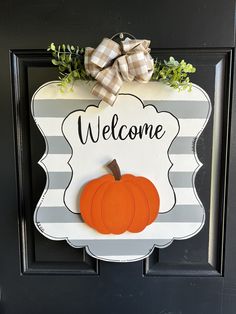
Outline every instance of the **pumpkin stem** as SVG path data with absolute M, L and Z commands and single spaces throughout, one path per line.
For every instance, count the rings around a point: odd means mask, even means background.
M 107 163 L 107 166 L 111 171 L 115 179 L 116 180 L 120 180 L 121 178 L 121 174 L 120 169 L 116 160 L 117 159 L 113 159 L 108 165 Z

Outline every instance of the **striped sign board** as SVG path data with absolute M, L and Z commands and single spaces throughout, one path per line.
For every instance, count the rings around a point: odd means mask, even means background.
M 192 91 L 179 92 L 159 82 L 151 82 L 143 84 L 133 82 L 124 84 L 113 107 L 108 105 L 91 94 L 93 82 L 76 82 L 72 92 L 61 93 L 57 81 L 46 83 L 35 92 L 32 99 L 32 115 L 45 140 L 46 150 L 38 164 L 45 170 L 47 178 L 45 188 L 35 210 L 34 221 L 37 228 L 43 235 L 52 240 L 65 240 L 75 248 L 85 247 L 88 254 L 99 259 L 116 262 L 127 262 L 140 260 L 150 255 L 155 247 L 165 248 L 175 240 L 187 239 L 197 234 L 204 225 L 205 211 L 195 187 L 195 175 L 202 165 L 197 156 L 196 143 L 209 119 L 211 112 L 211 105 L 208 95 L 198 86 L 193 84 Z M 81 217 L 78 202 L 81 190 L 86 183 L 108 172 L 103 165 L 115 158 L 119 163 L 122 173 L 130 173 L 147 177 L 157 187 L 160 197 L 160 211 L 155 221 L 139 233 L 126 232 L 118 235 L 110 234 L 102 234 L 87 225 Z M 104 126 L 109 126 L 110 133 L 104 132 Z M 146 132 L 140 134 L 145 124 Z

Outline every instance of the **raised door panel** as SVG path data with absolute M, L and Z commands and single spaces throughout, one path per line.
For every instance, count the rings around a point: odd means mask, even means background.
M 198 140 L 197 147 L 198 156 L 203 165 L 196 177 L 196 183 L 197 191 L 206 210 L 207 219 L 203 229 L 196 237 L 182 241 L 174 241 L 167 249 L 155 249 L 151 256 L 144 261 L 144 275 L 149 276 L 221 276 L 223 268 L 224 234 L 223 230 L 225 213 L 225 188 L 228 132 L 229 98 L 228 90 L 229 90 L 231 67 L 231 50 L 163 50 L 158 52 L 153 49 L 153 57 L 166 58 L 171 55 L 175 55 L 177 59 L 184 58 L 198 67 L 198 71 L 193 77 L 194 82 L 204 88 L 209 95 L 213 106 L 213 112 L 209 122 Z M 20 234 L 22 270 L 23 274 L 42 273 L 52 274 L 59 273 L 88 274 L 98 275 L 99 271 L 99 262 L 87 255 L 83 249 L 73 249 L 64 241 L 51 241 L 41 236 L 33 226 L 33 215 L 34 209 L 45 185 L 45 172 L 36 164 L 44 153 L 45 145 L 44 140 L 35 125 L 30 113 L 30 101 L 33 94 L 40 85 L 46 82 L 57 78 L 57 72 L 50 62 L 50 55 L 44 51 L 26 50 L 16 50 L 11 52 L 12 85 L 14 106 L 15 124 L 15 139 L 17 158 Z

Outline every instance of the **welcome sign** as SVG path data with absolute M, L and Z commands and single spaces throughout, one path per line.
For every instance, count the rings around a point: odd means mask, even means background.
M 45 171 L 47 178 L 45 189 L 37 206 L 34 217 L 35 225 L 42 234 L 53 240 L 65 240 L 73 247 L 85 247 L 90 256 L 109 261 L 135 261 L 147 257 L 155 247 L 167 247 L 174 239 L 181 240 L 194 236 L 201 230 L 205 219 L 205 212 L 195 188 L 195 176 L 201 165 L 196 152 L 196 143 L 209 118 L 211 111 L 210 99 L 200 87 L 193 85 L 192 92 L 178 92 L 161 83 L 153 82 L 142 84 L 133 82 L 124 84 L 113 106 L 108 105 L 91 94 L 91 89 L 94 83 L 76 82 L 73 93 L 61 93 L 56 82 L 49 82 L 38 89 L 32 99 L 32 113 L 36 123 L 45 139 L 46 151 L 39 163 Z M 106 165 L 116 159 L 124 182 L 128 174 L 136 178 L 145 178 L 155 189 L 158 196 L 158 207 L 155 215 L 151 220 L 150 201 L 144 187 L 134 185 L 133 190 L 125 182 L 127 190 L 118 196 L 108 197 L 111 192 L 108 187 L 103 193 L 96 190 L 90 193 L 90 199 L 86 202 L 91 205 L 90 220 L 86 220 L 81 207 L 81 200 L 87 184 L 106 177 L 110 172 Z M 128 227 L 114 235 L 108 223 L 114 224 L 122 220 L 123 226 L 126 222 Z M 131 232 L 129 226 L 144 219 L 147 221 L 139 231 Z M 105 232 L 95 226 L 97 221 L 104 225 Z M 136 205 L 123 205 L 126 199 Z M 143 197 L 138 197 L 140 191 Z M 106 199 L 111 199 L 107 204 Z

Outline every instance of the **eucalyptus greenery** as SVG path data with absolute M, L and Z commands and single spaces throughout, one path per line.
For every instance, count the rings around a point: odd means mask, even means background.
M 84 48 L 67 44 L 68 45 L 64 44 L 57 46 L 53 43 L 51 43 L 47 50 L 52 53 L 52 63 L 59 68 L 59 75 L 61 90 L 63 92 L 69 88 L 69 90 L 73 90 L 73 85 L 76 80 L 93 80 L 93 78 L 86 73 L 84 66 Z M 174 57 L 170 57 L 168 61 L 165 60 L 163 61 L 156 59 L 154 63 L 154 70 L 151 81 L 161 81 L 167 84 L 171 87 L 176 89 L 180 91 L 185 90 L 191 91 L 191 84 L 189 76 L 189 73 L 193 73 L 197 70 L 193 65 L 182 60 L 180 62 L 174 59 Z
M 59 75 L 61 90 L 63 93 L 69 86 L 72 91 L 73 89 L 73 85 L 76 80 L 92 80 L 92 77 L 87 74 L 84 67 L 84 49 L 79 47 L 80 46 L 75 46 L 67 44 L 67 45 L 63 44 L 56 47 L 54 43 L 51 43 L 47 50 L 52 52 L 52 63 L 57 66 L 59 71 Z
M 152 78 L 152 80 L 159 81 L 157 80 L 162 81 L 172 87 L 179 90 L 179 91 L 184 90 L 192 91 L 191 90 L 192 84 L 191 84 L 189 75 L 187 74 L 196 72 L 196 68 L 193 65 L 182 60 L 180 62 L 176 60 L 171 56 L 167 62 L 166 60 L 162 61 L 156 60 L 154 64 L 154 70 Z

